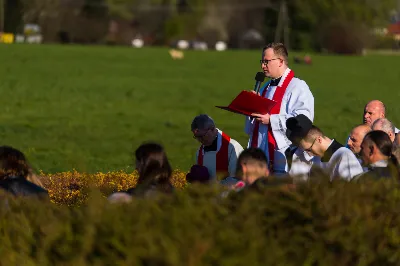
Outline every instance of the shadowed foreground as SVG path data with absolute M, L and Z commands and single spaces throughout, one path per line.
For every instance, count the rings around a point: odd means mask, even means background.
M 185 190 L 179 190 L 175 195 L 143 200 L 137 199 L 127 204 L 110 204 L 96 191 L 90 193 L 88 203 L 79 208 L 40 202 L 32 200 L 27 201 L 8 199 L 6 208 L 0 208 L 0 219 L 2 226 L 0 257 L 4 265 L 183 265 L 396 265 L 399 260 L 400 240 L 400 216 L 398 210 L 400 202 L 400 187 L 392 180 L 368 182 L 357 184 L 342 182 L 328 183 L 324 181 L 311 184 L 301 184 L 294 188 L 283 181 L 273 180 L 266 184 L 257 186 L 252 190 L 241 192 L 222 199 L 217 188 L 192 186 Z

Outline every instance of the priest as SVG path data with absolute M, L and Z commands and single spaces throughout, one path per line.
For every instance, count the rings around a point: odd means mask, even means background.
M 275 175 L 281 175 L 287 173 L 288 167 L 285 152 L 292 143 L 285 135 L 286 129 L 286 119 L 302 114 L 312 121 L 314 118 L 314 98 L 306 82 L 294 76 L 294 72 L 288 66 L 288 53 L 286 47 L 280 43 L 271 43 L 263 48 L 261 66 L 267 78 L 272 78 L 260 89 L 260 96 L 276 101 L 276 104 L 269 113 L 263 114 L 255 113 L 250 116 L 246 117 L 245 131 L 249 136 L 248 147 L 261 148 L 267 156 L 271 173 Z
M 361 164 L 353 153 L 335 140 L 328 137 L 317 127 L 313 125 L 311 120 L 310 120 L 304 115 L 300 114 L 300 115 L 288 119 L 286 123 L 287 130 L 286 134 L 293 144 L 300 148 L 311 156 L 317 157 L 320 161 L 316 160 L 310 166 L 310 172 L 315 167 L 319 168 L 330 176 L 331 180 L 342 178 L 340 179 L 350 180 L 355 176 L 361 174 L 363 171 Z M 291 168 L 297 167 L 297 165 L 293 162 Z
M 193 134 L 193 138 L 200 142 L 201 144 L 196 153 L 196 165 L 205 166 L 208 170 L 211 180 L 216 180 L 218 177 L 222 179 L 231 176 L 231 177 L 235 176 L 237 160 L 240 154 L 243 150 L 243 148 L 237 141 L 233 139 L 226 133 L 217 128 L 212 118 L 205 114 L 201 114 L 194 118 L 191 125 L 191 130 Z

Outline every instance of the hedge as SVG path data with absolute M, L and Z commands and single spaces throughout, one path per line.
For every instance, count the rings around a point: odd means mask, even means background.
M 267 182 L 221 198 L 221 190 L 217 187 L 201 185 L 189 186 L 176 192 L 171 196 L 161 196 L 150 200 L 136 199 L 129 203 L 119 204 L 108 203 L 100 189 L 88 189 L 87 201 L 79 207 L 32 200 L 7 198 L 0 210 L 1 234 L 0 260 L 2 265 L 218 265 L 397 265 L 400 260 L 400 217 L 399 213 L 400 191 L 398 184 L 391 180 L 375 181 L 367 180 L 361 183 L 327 182 L 322 178 L 319 182 L 299 183 L 293 188 L 290 180 L 271 179 Z

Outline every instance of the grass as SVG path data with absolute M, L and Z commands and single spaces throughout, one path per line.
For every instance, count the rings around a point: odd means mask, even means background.
M 255 72 L 259 71 L 259 51 L 198 52 L 190 51 L 185 53 L 185 59 L 173 61 L 165 48 L 136 49 L 124 47 L 102 47 L 31 45 L 0 45 L 1 96 L 0 101 L 0 145 L 11 145 L 24 151 L 35 168 L 48 173 L 66 171 L 73 169 L 84 172 L 132 170 L 134 149 L 144 141 L 153 140 L 164 144 L 174 168 L 187 170 L 193 162 L 198 145 L 190 133 L 190 124 L 194 116 L 200 113 L 207 113 L 215 119 L 218 126 L 246 147 L 247 137 L 243 131 L 244 117 L 221 110 L 213 106 L 228 104 L 242 89 L 253 89 Z M 297 76 L 305 80 L 309 85 L 315 97 L 315 123 L 323 129 L 327 135 L 343 142 L 352 126 L 362 122 L 362 114 L 365 103 L 372 99 L 381 99 L 387 106 L 389 119 L 400 127 L 399 86 L 400 82 L 399 59 L 393 56 L 371 55 L 360 57 L 313 55 L 313 66 L 291 65 Z

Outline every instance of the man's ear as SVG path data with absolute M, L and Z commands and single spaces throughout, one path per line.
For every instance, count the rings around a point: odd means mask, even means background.
M 375 149 L 374 145 L 371 145 L 370 148 L 370 152 L 369 156 L 372 156 L 374 153 L 374 149 Z
M 392 135 L 394 134 L 390 132 L 389 135 L 390 141 L 391 139 L 393 143 L 394 141 L 396 136 L 394 135 Z
M 322 136 L 318 136 L 317 139 L 318 143 L 321 144 L 322 142 Z
M 270 172 L 267 166 L 265 173 L 265 177 L 268 177 L 270 174 Z
M 248 167 L 244 164 L 242 162 L 241 166 L 243 175 L 244 177 L 247 172 L 248 170 Z

